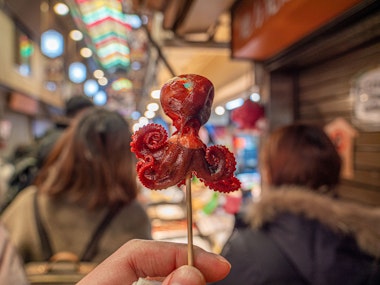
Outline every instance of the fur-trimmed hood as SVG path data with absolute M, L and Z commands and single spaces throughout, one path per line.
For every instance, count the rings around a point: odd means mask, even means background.
M 257 228 L 274 220 L 276 216 L 282 213 L 287 213 L 297 215 L 301 215 L 309 219 L 318 221 L 335 232 L 353 236 L 362 250 L 372 256 L 380 257 L 380 208 L 371 207 L 348 201 L 333 198 L 327 195 L 317 193 L 308 189 L 297 187 L 282 187 L 274 189 L 266 189 L 258 202 L 253 203 L 248 215 L 248 221 L 252 227 Z

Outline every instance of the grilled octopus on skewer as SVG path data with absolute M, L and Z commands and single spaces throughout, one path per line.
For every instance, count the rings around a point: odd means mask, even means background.
M 236 168 L 235 156 L 225 146 L 217 145 L 207 147 L 202 141 L 199 136 L 200 127 L 206 123 L 210 116 L 214 92 L 213 84 L 205 77 L 194 74 L 185 74 L 173 78 L 162 86 L 160 99 L 163 110 L 172 121 L 176 130 L 170 138 L 166 131 L 161 125 L 155 124 L 146 125 L 134 133 L 132 137 L 131 148 L 139 160 L 136 167 L 139 179 L 145 187 L 158 190 L 167 188 L 171 186 L 184 184 L 187 176 L 196 175 L 205 185 L 214 190 L 226 193 L 240 189 L 240 181 L 233 175 Z

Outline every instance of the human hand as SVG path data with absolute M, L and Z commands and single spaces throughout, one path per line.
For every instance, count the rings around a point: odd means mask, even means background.
M 91 272 L 80 281 L 77 285 L 129 285 L 141 278 L 149 277 L 153 279 L 162 281 L 162 285 L 204 285 L 208 282 L 214 282 L 222 279 L 230 272 L 230 264 L 223 257 L 206 251 L 194 245 L 194 267 L 187 265 L 187 245 L 185 244 L 148 240 L 131 240 L 121 247 L 113 254 L 100 264 Z

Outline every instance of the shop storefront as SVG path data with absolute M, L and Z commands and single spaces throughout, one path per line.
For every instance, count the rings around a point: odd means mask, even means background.
M 238 58 L 249 58 L 261 64 L 261 88 L 266 96 L 268 124 L 271 129 L 290 122 L 299 121 L 315 123 L 325 126 L 339 147 L 346 169 L 343 175 L 342 195 L 349 198 L 376 205 L 380 205 L 380 108 L 379 99 L 380 19 L 380 1 L 334 1 L 334 5 L 329 1 L 292 1 L 276 1 L 276 5 L 268 6 L 267 1 L 238 1 L 232 11 L 233 26 L 232 55 Z M 245 25 L 253 30 L 237 33 L 238 29 Z M 275 31 L 282 26 L 282 34 Z M 254 17 L 260 14 L 260 18 Z

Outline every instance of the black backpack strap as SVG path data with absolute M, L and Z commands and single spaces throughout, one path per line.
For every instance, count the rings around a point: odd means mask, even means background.
M 97 250 L 98 243 L 103 233 L 106 228 L 110 223 L 114 216 L 118 213 L 121 208 L 121 205 L 116 205 L 108 210 L 107 214 L 105 216 L 96 229 L 82 256 L 81 261 L 91 261 L 96 254 Z M 42 249 L 44 260 L 49 260 L 53 255 L 53 251 L 46 231 L 43 225 L 40 215 L 38 207 L 37 196 L 38 196 L 36 191 L 34 198 L 34 211 L 36 222 L 37 228 L 39 235 Z

